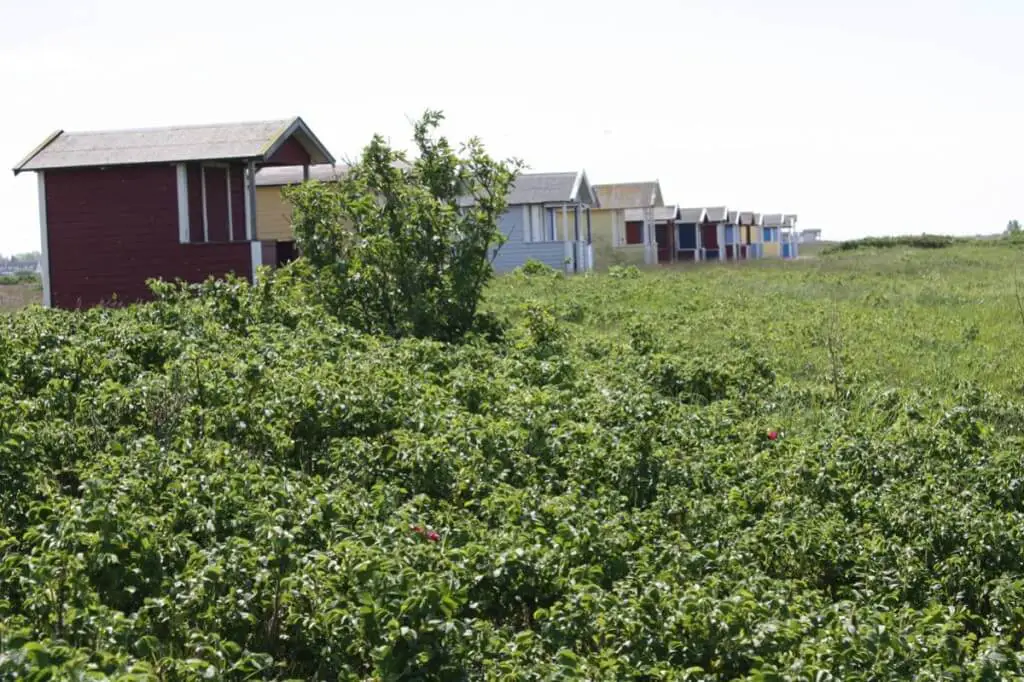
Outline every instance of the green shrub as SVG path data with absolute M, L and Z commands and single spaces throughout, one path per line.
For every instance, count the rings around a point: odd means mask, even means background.
M 450 341 L 462 338 L 476 325 L 479 301 L 492 273 L 492 253 L 503 241 L 497 222 L 507 207 L 507 195 L 520 166 L 517 161 L 497 162 L 487 155 L 478 139 L 469 140 L 462 155 L 456 153 L 445 138 L 432 136 L 443 117 L 439 112 L 427 112 L 414 128 L 418 156 L 409 164 L 404 153 L 393 149 L 378 135 L 338 183 L 308 182 L 285 189 L 284 195 L 293 208 L 292 220 L 298 248 L 315 270 L 316 295 L 343 321 L 365 331 Z
M 513 273 L 528 277 L 556 277 L 562 272 L 538 260 L 529 257 L 523 264 L 515 269 Z
M 901 247 L 928 249 L 946 248 L 955 244 L 960 240 L 954 237 L 941 235 L 921 235 L 917 236 L 869 237 L 854 240 L 844 241 L 821 250 L 822 255 L 862 249 L 875 249 Z
M 621 265 L 613 265 L 609 267 L 608 276 L 614 279 L 635 279 L 639 278 L 641 273 L 638 267 L 634 265 L 623 266 Z
M 25 271 L 8 274 L 0 275 L 0 285 L 15 285 L 33 283 L 40 283 L 40 277 L 37 273 Z
M 490 286 L 484 317 L 494 326 L 454 343 L 365 332 L 338 319 L 330 299 L 318 296 L 312 263 L 300 260 L 251 284 L 235 276 L 194 285 L 154 283 L 154 303 L 73 313 L 35 307 L 0 318 L 0 679 L 418 679 L 979 680 L 1020 678 L 1024 547 L 1024 413 L 1019 320 L 1002 313 L 1016 301 L 1006 282 L 1020 254 L 965 246 L 940 251 L 872 254 L 784 268 L 641 273 L 638 278 L 499 278 Z M 841 397 L 829 377 L 836 362 L 842 372 Z

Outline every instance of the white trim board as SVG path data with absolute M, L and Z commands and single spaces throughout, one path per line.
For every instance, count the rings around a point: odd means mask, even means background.
M 251 270 L 251 280 L 253 284 L 256 284 L 258 271 L 262 264 L 262 243 L 258 241 L 252 241 L 250 244 Z
M 50 263 L 49 257 L 48 238 L 47 201 L 45 178 L 44 171 L 38 171 L 37 176 L 41 251 L 43 306 L 47 308 L 52 308 L 52 297 Z
M 206 176 L 206 165 L 201 163 L 200 166 L 201 188 L 202 217 L 203 231 L 203 239 L 204 243 L 209 243 L 209 231 L 207 205 Z
M 190 227 L 189 218 L 188 195 L 187 164 L 180 163 L 176 165 L 177 189 L 178 221 L 179 225 L 179 243 L 186 244 L 190 242 Z
M 235 241 L 233 231 L 233 202 L 231 194 L 231 168 L 229 165 L 225 170 L 227 201 L 228 236 L 228 242 Z
M 246 236 L 247 240 L 254 240 L 256 236 L 255 213 L 256 213 L 255 202 L 255 164 L 250 160 L 244 172 L 245 196 L 245 204 Z

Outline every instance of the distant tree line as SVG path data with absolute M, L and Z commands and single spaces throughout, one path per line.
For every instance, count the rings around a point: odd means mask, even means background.
M 0 263 L 12 263 L 27 262 L 36 263 L 41 260 L 41 253 L 37 251 L 18 253 L 7 256 L 0 255 Z

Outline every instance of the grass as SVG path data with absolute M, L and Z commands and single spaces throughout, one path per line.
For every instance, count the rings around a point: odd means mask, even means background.
M 491 289 L 489 301 L 493 309 L 513 312 L 524 303 L 545 301 L 564 319 L 573 320 L 579 342 L 591 335 L 624 335 L 624 322 L 638 320 L 651 327 L 665 345 L 704 347 L 709 354 L 756 348 L 786 380 L 813 385 L 837 369 L 862 380 L 921 389 L 942 389 L 967 380 L 992 390 L 1020 394 L 1024 388 L 1024 366 L 1017 351 L 1024 338 L 1024 325 L 1016 296 L 1021 249 L 1012 246 L 960 245 L 943 249 L 886 248 L 839 253 L 808 260 L 716 264 L 647 270 L 637 280 L 593 276 L 560 279 L 501 277 Z
M 0 285 L 0 312 L 8 312 L 20 309 L 35 303 L 42 303 L 42 291 L 40 283 L 22 283 Z

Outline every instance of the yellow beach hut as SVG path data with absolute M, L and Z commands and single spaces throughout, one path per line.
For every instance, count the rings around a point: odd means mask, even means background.
M 663 251 L 670 260 L 673 251 L 670 240 L 673 236 L 673 229 L 658 229 L 653 209 L 664 206 L 660 183 L 656 180 L 650 181 L 595 185 L 594 190 L 597 200 L 597 206 L 591 208 L 591 225 L 595 268 L 604 269 L 617 264 L 651 264 L 660 261 Z

